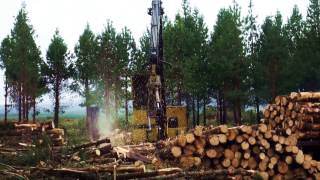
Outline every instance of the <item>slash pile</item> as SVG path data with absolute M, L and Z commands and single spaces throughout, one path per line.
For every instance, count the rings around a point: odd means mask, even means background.
M 264 113 L 264 118 L 259 125 L 233 127 L 229 128 L 225 125 L 221 125 L 217 127 L 204 127 L 198 126 L 187 133 L 180 135 L 176 138 L 165 141 L 158 144 L 160 150 L 157 152 L 157 156 L 162 160 L 172 165 L 177 165 L 184 169 L 226 169 L 230 170 L 239 169 L 256 170 L 265 179 L 291 179 L 300 178 L 305 179 L 309 178 L 314 179 L 320 179 L 320 162 L 315 160 L 311 155 L 304 153 L 298 145 L 298 140 L 302 139 L 319 138 L 317 124 L 313 124 L 320 118 L 320 93 L 306 93 L 291 93 L 290 96 L 280 96 L 275 99 L 275 104 L 268 105 Z

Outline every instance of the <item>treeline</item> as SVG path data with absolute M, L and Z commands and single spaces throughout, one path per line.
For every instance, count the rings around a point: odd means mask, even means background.
M 252 10 L 253 4 L 249 3 L 249 11 L 246 16 L 242 16 L 240 7 L 235 3 L 228 8 L 221 9 L 212 32 L 210 32 L 199 11 L 191 8 L 186 0 L 183 0 L 182 14 L 177 14 L 174 20 L 165 19 L 163 34 L 164 40 L 164 53 L 166 64 L 165 70 L 167 103 L 173 105 L 186 105 L 194 124 L 200 124 L 200 111 L 206 118 L 206 108 L 208 104 L 217 103 L 218 117 L 221 123 L 227 123 L 227 112 L 233 112 L 234 124 L 241 124 L 242 113 L 248 106 L 255 107 L 259 113 L 259 106 L 271 101 L 276 95 L 283 94 L 293 91 L 312 91 L 320 89 L 319 61 L 320 57 L 320 5 L 318 0 L 311 0 L 308 8 L 307 17 L 303 18 L 296 5 L 290 17 L 284 22 L 280 12 L 276 12 L 274 16 L 266 17 L 262 25 L 258 25 Z M 95 34 L 88 24 L 71 54 L 57 29 L 46 52 L 46 59 L 41 58 L 39 49 L 34 40 L 34 30 L 28 19 L 24 6 L 18 13 L 11 33 L 2 41 L 0 50 L 1 64 L 5 71 L 5 121 L 7 117 L 7 100 L 11 101 L 19 111 L 19 121 L 28 121 L 30 110 L 35 121 L 36 109 L 36 99 L 49 92 L 53 93 L 55 101 L 54 123 L 58 125 L 59 112 L 61 108 L 59 102 L 62 89 L 69 88 L 77 92 L 85 98 L 84 106 L 88 108 L 92 105 L 104 105 L 104 110 L 109 118 L 118 119 L 119 108 L 124 108 L 128 113 L 128 101 L 132 99 L 130 91 L 132 75 L 139 73 L 144 73 L 149 54 L 149 32 L 145 33 L 140 39 L 137 45 L 129 29 L 124 28 L 119 32 L 114 28 L 112 23 L 108 22 L 102 32 Z M 69 79 L 73 79 L 72 83 L 67 83 Z M 257 120 L 261 118 L 257 112 Z
M 227 112 L 232 112 L 235 125 L 242 123 L 242 112 L 249 107 L 255 107 L 256 111 L 260 112 L 260 106 L 269 102 L 276 96 L 294 91 L 315 91 L 320 89 L 320 75 L 318 70 L 320 66 L 320 5 L 318 0 L 310 0 L 306 19 L 301 14 L 297 6 L 293 8 L 291 17 L 284 21 L 279 11 L 273 16 L 266 17 L 262 25 L 258 25 L 254 14 L 252 0 L 249 4 L 249 10 L 245 16 L 241 16 L 241 8 L 235 3 L 228 8 L 224 8 L 220 10 L 212 32 L 209 32 L 203 18 L 197 10 L 190 8 L 187 1 L 184 1 L 182 14 L 177 14 L 173 21 L 166 20 L 164 32 L 164 51 L 165 59 L 172 67 L 166 69 L 168 99 L 170 104 L 180 105 L 185 103 L 192 114 L 193 124 L 200 124 L 200 112 L 206 117 L 206 106 L 216 101 L 218 113 L 218 118 L 222 124 L 227 123 Z M 257 112 L 257 122 L 260 118 Z M 206 124 L 205 117 L 203 123 Z
M 1 60 L 1 66 L 5 71 L 5 122 L 7 122 L 8 104 L 9 99 L 19 113 L 19 122 L 25 121 L 29 121 L 29 112 L 32 112 L 32 118 L 34 122 L 37 114 L 36 105 L 36 99 L 47 93 L 52 93 L 54 100 L 54 123 L 58 127 L 59 115 L 62 109 L 60 105 L 61 94 L 62 90 L 70 90 L 75 91 L 85 98 L 84 106 L 89 107 L 92 105 L 99 106 L 105 105 L 105 113 L 109 116 L 106 118 L 117 118 L 118 110 L 124 106 L 124 100 L 127 106 L 130 99 L 130 94 L 129 90 L 132 73 L 140 69 L 142 65 L 136 63 L 146 64 L 137 60 L 142 58 L 147 60 L 146 56 L 137 48 L 131 33 L 127 28 L 123 28 L 121 32 L 117 32 L 112 23 L 108 22 L 103 31 L 97 35 L 91 31 L 88 24 L 84 31 L 74 49 L 74 53 L 71 53 L 58 30 L 54 33 L 47 51 L 45 59 L 41 58 L 41 54 L 39 48 L 36 44 L 34 39 L 35 35 L 34 30 L 28 19 L 25 7 L 22 7 L 15 19 L 14 27 L 9 35 L 2 41 L 0 50 Z

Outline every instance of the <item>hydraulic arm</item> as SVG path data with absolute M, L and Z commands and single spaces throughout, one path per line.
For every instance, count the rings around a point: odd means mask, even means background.
M 155 118 L 157 123 L 158 131 L 158 139 L 162 139 L 166 138 L 166 116 L 165 118 L 166 110 L 165 92 L 164 83 L 164 78 L 163 55 L 163 50 L 162 27 L 162 22 L 163 10 L 161 6 L 162 4 L 161 0 L 152 0 L 152 6 L 149 10 L 148 14 L 151 15 L 151 34 L 150 43 L 151 47 L 150 51 L 149 68 L 148 93 L 148 118 Z

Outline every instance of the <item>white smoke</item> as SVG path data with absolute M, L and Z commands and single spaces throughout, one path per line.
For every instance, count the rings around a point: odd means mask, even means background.
M 112 90 L 110 93 L 110 104 L 107 105 L 105 104 L 105 100 L 103 101 L 104 103 L 100 108 L 99 114 L 98 117 L 97 127 L 99 134 L 100 138 L 110 137 L 112 134 L 112 130 L 113 132 L 116 117 L 115 116 L 116 112 L 115 105 L 114 93 Z M 106 108 L 108 113 L 106 115 Z

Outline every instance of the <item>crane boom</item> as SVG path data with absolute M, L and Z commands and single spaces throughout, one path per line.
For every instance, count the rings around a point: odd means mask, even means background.
M 156 118 L 157 125 L 158 129 L 158 139 L 162 139 L 166 138 L 166 116 L 165 118 L 166 110 L 165 93 L 164 82 L 163 51 L 162 28 L 162 20 L 163 10 L 161 6 L 162 4 L 161 0 L 152 0 L 152 6 L 149 10 L 148 14 L 151 15 L 151 34 L 150 43 L 151 47 L 150 51 L 149 70 L 148 93 L 148 118 Z

